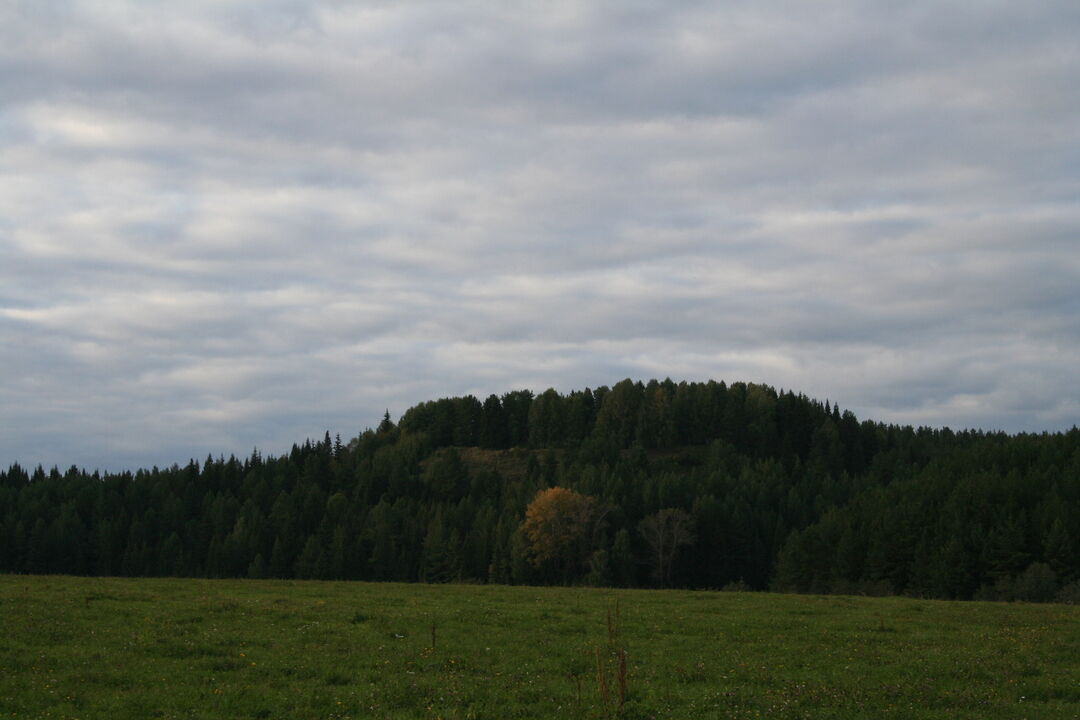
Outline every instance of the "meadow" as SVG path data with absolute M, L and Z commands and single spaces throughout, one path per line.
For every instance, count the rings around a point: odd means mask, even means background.
M 1073 606 L 930 601 L 912 599 L 643 590 L 297 581 L 90 578 L 0 575 L 0 717 L 5 718 L 711 718 L 1080 718 L 1080 608 Z

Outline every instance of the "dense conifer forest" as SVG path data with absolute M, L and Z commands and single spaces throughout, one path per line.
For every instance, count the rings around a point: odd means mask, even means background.
M 962 599 L 1076 600 L 1080 593 L 1080 430 L 1041 435 L 964 432 L 880 424 L 807 397 L 758 384 L 624 382 L 564 394 L 515 391 L 481 400 L 471 396 L 425 402 L 350 439 L 308 440 L 281 457 L 212 458 L 179 466 L 110 474 L 14 466 L 0 473 L 0 572 L 143 576 L 256 577 L 703 588 L 741 588 L 823 593 L 903 594 Z

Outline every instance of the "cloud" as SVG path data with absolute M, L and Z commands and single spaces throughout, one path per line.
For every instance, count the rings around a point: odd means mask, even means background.
M 1035 430 L 1069 428 L 1080 416 L 1072 368 L 1080 350 L 1080 127 L 1078 9 L 1069 1 L 1021 5 L 767 2 L 751 5 L 561 3 L 347 4 L 303 1 L 158 3 L 11 2 L 0 9 L 0 422 L 0 462 L 129 467 L 260 448 L 273 453 L 327 428 L 346 437 L 421 400 L 453 394 L 593 387 L 626 377 L 752 380 L 828 398 L 871 418 L 904 423 Z

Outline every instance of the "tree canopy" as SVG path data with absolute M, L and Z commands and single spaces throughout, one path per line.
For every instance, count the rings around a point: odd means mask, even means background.
M 558 576 L 566 579 L 573 577 L 575 569 L 588 558 L 594 525 L 598 518 L 598 507 L 593 498 L 562 487 L 552 487 L 539 492 L 526 508 L 524 521 L 520 527 L 527 541 L 530 561 L 536 566 L 555 565 Z
M 306 441 L 280 456 L 221 457 L 119 474 L 12 466 L 0 473 L 0 571 L 24 573 L 332 578 L 439 582 L 562 583 L 719 588 L 731 584 L 804 592 L 904 593 L 947 598 L 1025 599 L 1080 595 L 1080 431 L 1017 435 L 889 425 L 858 419 L 835 405 L 760 384 L 623 380 L 615 385 L 571 392 L 514 390 L 499 396 L 445 398 L 418 404 L 393 423 L 389 415 L 354 438 Z

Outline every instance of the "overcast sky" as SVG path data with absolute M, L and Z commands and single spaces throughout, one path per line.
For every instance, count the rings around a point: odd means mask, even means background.
M 762 382 L 840 403 L 865 418 L 921 425 L 1043 431 L 1080 424 L 1080 3 L 1062 2 L 541 2 L 323 3 L 286 0 L 147 2 L 9 0 L 0 4 L 0 463 L 129 468 L 260 449 L 274 455 L 327 429 L 348 438 L 419 401 L 453 395 L 610 385 L 625 377 Z

